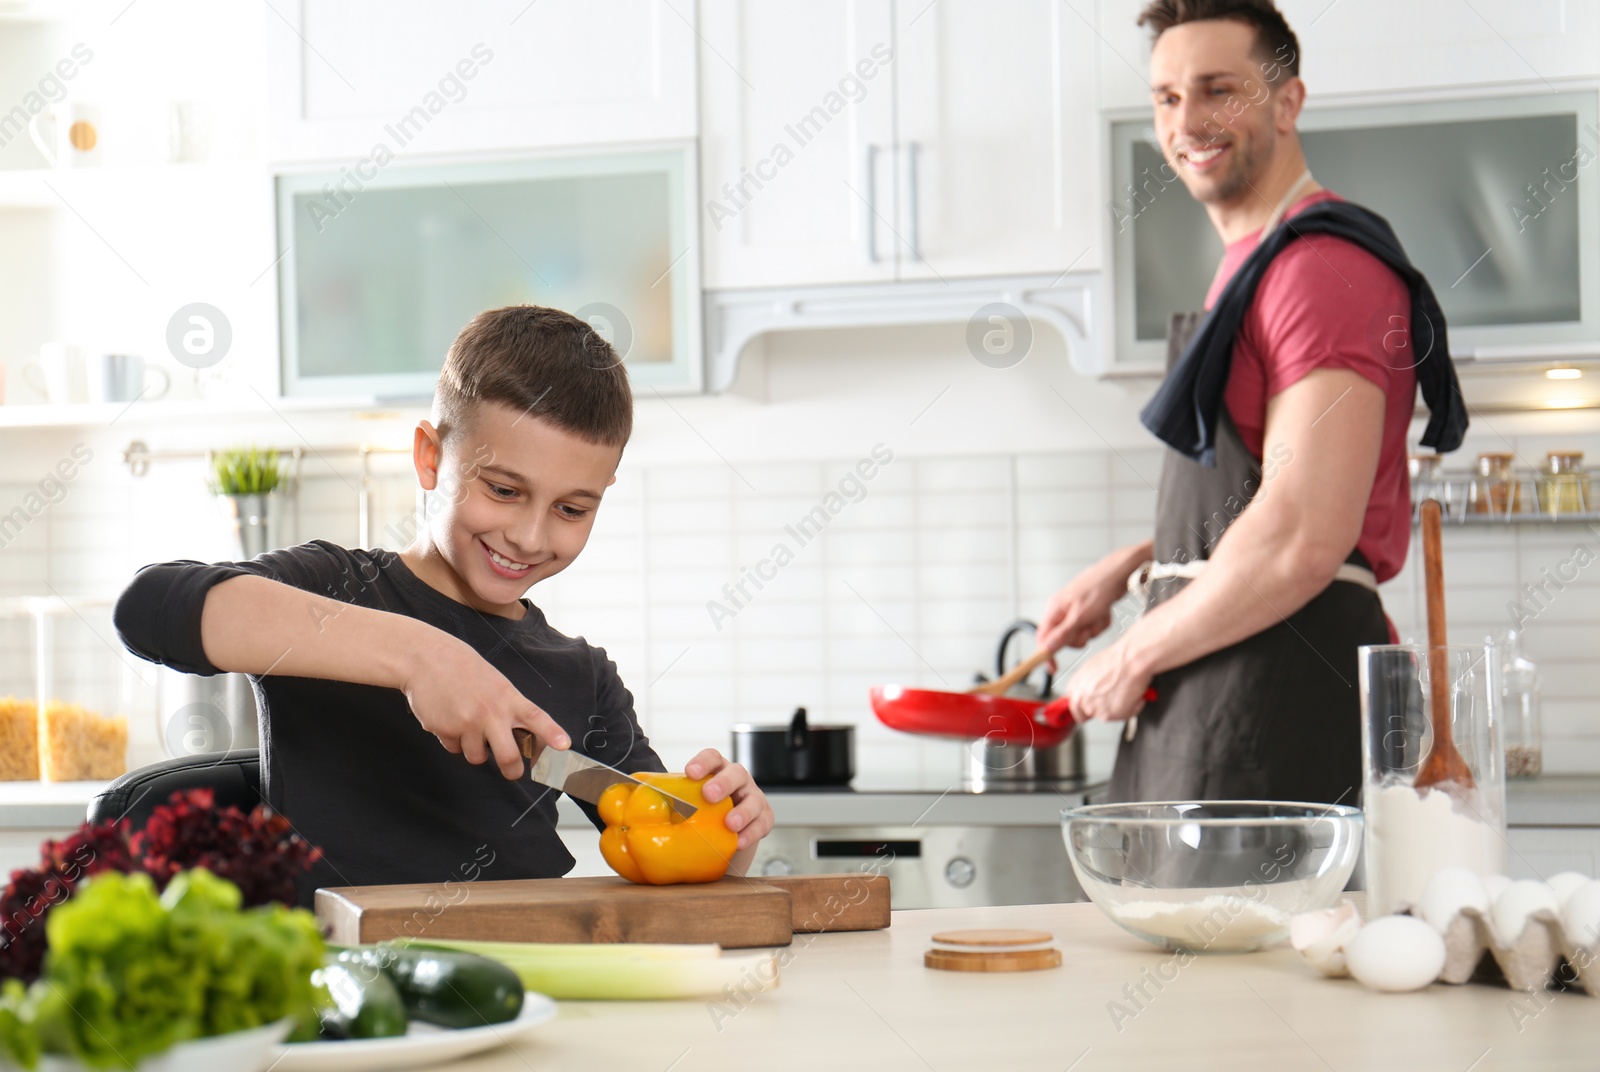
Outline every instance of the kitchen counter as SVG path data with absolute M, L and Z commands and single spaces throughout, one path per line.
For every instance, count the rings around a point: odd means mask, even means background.
M 1550 827 L 1571 826 L 1600 827 L 1600 776 L 1586 775 L 1549 775 L 1531 779 L 1515 779 L 1507 782 L 1507 810 L 1509 826 Z
M 85 821 L 89 801 L 109 783 L 104 781 L 52 782 L 19 781 L 15 782 L 0 782 L 0 829 L 35 829 L 44 828 L 70 830 Z
M 1053 825 L 1059 821 L 1060 812 L 1101 787 L 1101 783 L 1087 783 L 1080 788 L 1028 793 L 966 793 L 950 782 L 922 786 L 878 785 L 859 778 L 856 790 L 768 791 L 780 825 L 909 825 L 920 822 L 932 825 Z M 1600 826 L 1600 775 L 1562 776 L 1510 781 L 1506 793 L 1509 826 Z M 90 799 L 105 786 L 104 782 L 0 782 L 0 829 L 72 828 L 83 821 Z M 562 797 L 559 810 L 563 826 L 590 826 L 586 818 L 568 799 Z
M 518 1045 L 447 1067 L 481 1072 L 525 1072 L 529 1068 L 628 1068 L 646 1072 L 767 1069 L 1008 1069 L 1082 1072 L 1151 1069 L 1384 1070 L 1470 1072 L 1593 1069 L 1593 1041 L 1600 1036 L 1600 1000 L 1577 994 L 1542 995 L 1543 1009 L 1508 989 L 1484 985 L 1434 986 L 1413 994 L 1381 995 L 1350 981 L 1319 978 L 1286 944 L 1258 954 L 1201 956 L 1182 966 L 1171 954 L 1120 931 L 1091 904 L 895 912 L 889 931 L 797 937 L 777 990 L 754 997 L 742 1010 L 731 1001 L 640 1003 L 562 1002 L 559 1017 Z M 920 962 L 933 932 L 966 927 L 1026 927 L 1051 931 L 1064 955 L 1064 967 L 1042 972 L 987 974 L 930 971 Z M 1521 1002 L 1529 1010 L 1520 1023 L 1512 1014 Z

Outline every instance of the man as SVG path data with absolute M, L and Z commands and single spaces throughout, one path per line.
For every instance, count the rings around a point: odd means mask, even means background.
M 1295 127 L 1305 96 L 1295 35 L 1270 0 L 1155 0 L 1138 19 L 1155 34 L 1150 64 L 1156 133 L 1168 164 L 1205 209 L 1226 247 L 1203 313 L 1175 314 L 1169 338 L 1169 374 L 1141 418 L 1168 447 L 1159 493 L 1155 539 L 1113 552 L 1053 596 L 1041 627 L 1041 647 L 1081 646 L 1110 625 L 1112 604 L 1143 577 L 1149 600 L 1143 617 L 1074 672 L 1065 689 L 1077 717 L 1126 722 L 1111 784 L 1112 800 L 1259 798 L 1334 802 L 1355 799 L 1361 779 L 1357 647 L 1392 639 L 1375 587 L 1402 567 L 1411 535 L 1406 436 L 1418 383 L 1434 415 L 1422 442 L 1444 452 L 1458 447 L 1467 424 L 1436 300 L 1381 218 L 1320 188 L 1307 169 Z

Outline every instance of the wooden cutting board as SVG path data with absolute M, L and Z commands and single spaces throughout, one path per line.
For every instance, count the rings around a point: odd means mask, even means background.
M 538 879 L 329 888 L 315 891 L 315 913 L 332 943 L 347 945 L 402 938 L 585 943 L 719 943 L 724 949 L 788 945 L 794 932 L 880 929 L 889 925 L 889 880 L 879 875 L 847 874 L 758 879 L 725 878 L 715 883 L 641 887 L 618 877 Z

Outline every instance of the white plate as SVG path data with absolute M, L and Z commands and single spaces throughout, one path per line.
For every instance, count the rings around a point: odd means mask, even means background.
M 267 1067 L 277 1045 L 292 1027 L 292 1020 L 285 1019 L 256 1029 L 180 1043 L 164 1053 L 147 1058 L 138 1065 L 138 1072 L 217 1072 L 224 1069 L 234 1072 L 256 1072 Z M 40 1061 L 39 1072 L 84 1072 L 84 1067 L 77 1060 L 44 1054 Z
M 479 1053 L 522 1038 L 556 1015 L 556 1003 L 540 993 L 528 991 L 518 1018 L 501 1024 L 451 1030 L 413 1022 L 407 1035 L 389 1038 L 284 1044 L 278 1047 L 279 1059 L 272 1067 L 273 1072 L 377 1072 L 437 1063 Z

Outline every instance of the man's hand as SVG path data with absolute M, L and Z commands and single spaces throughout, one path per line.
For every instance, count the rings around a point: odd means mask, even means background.
M 728 828 L 738 833 L 739 851 L 730 867 L 730 873 L 743 874 L 754 854 L 755 845 L 774 828 L 775 818 L 769 803 L 744 766 L 730 762 L 715 749 L 705 749 L 692 758 L 685 768 L 685 774 L 693 779 L 708 778 L 701 788 L 701 794 L 708 803 L 715 803 L 731 795 L 735 804 L 725 821 Z
M 1108 554 L 1053 595 L 1049 602 L 1038 632 L 1038 646 L 1054 652 L 1063 647 L 1081 648 L 1111 625 L 1113 605 L 1126 594 L 1128 576 L 1151 555 L 1151 544 L 1147 541 Z
M 544 711 L 521 694 L 510 681 L 467 644 L 439 630 L 427 657 L 417 659 L 402 689 L 417 721 L 449 751 L 462 755 L 472 764 L 484 764 L 492 755 L 504 777 L 513 781 L 525 774 L 522 754 L 512 732 L 517 726 L 531 731 L 541 744 L 560 749 L 570 748 L 570 736 Z
M 1118 640 L 1086 660 L 1067 681 L 1064 691 L 1075 721 L 1124 721 L 1138 714 L 1144 705 L 1146 693 L 1151 684 L 1152 674 L 1135 664 L 1127 645 Z

